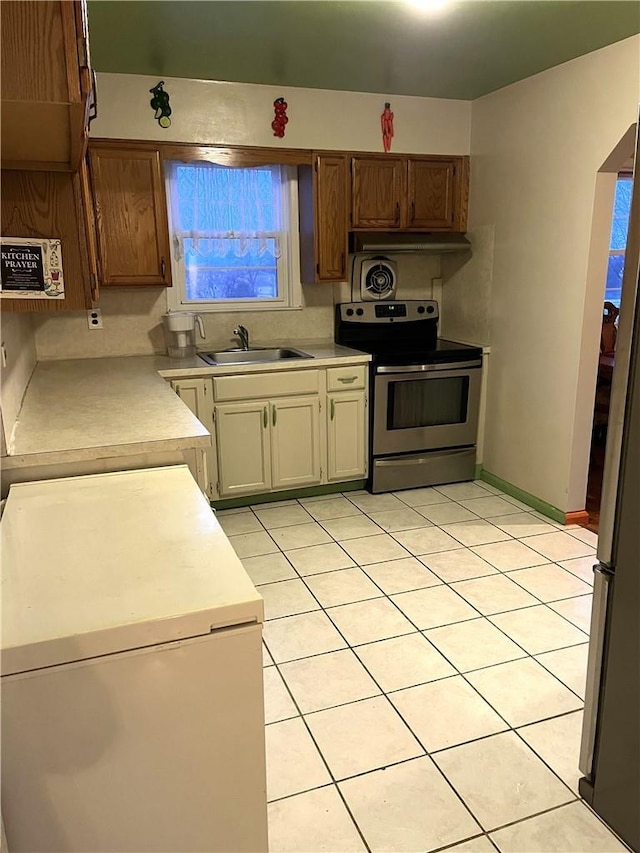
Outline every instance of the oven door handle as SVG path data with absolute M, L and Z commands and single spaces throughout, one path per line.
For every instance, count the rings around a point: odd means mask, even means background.
M 478 368 L 482 367 L 482 359 L 462 362 L 441 364 L 421 364 L 405 365 L 387 366 L 385 365 L 376 367 L 376 374 L 405 373 L 413 373 L 443 371 L 450 371 L 468 368 Z

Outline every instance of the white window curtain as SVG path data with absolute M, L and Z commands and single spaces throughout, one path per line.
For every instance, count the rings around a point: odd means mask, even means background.
M 283 230 L 282 179 L 279 166 L 237 168 L 207 163 L 188 163 L 171 162 L 168 166 L 172 228 L 176 261 L 184 257 L 186 243 L 190 251 L 202 256 L 220 258 L 270 255 L 277 260 L 281 255 L 284 235 Z

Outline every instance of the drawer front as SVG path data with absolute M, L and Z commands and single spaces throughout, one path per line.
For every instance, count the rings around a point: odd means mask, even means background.
M 269 399 L 273 397 L 281 396 L 319 393 L 319 370 L 304 370 L 244 375 L 237 375 L 214 378 L 214 398 L 216 402 L 255 399 Z
M 337 368 L 329 368 L 327 371 L 327 391 L 335 391 L 355 389 L 360 389 L 365 387 L 366 375 L 367 369 L 366 365 L 356 365 Z

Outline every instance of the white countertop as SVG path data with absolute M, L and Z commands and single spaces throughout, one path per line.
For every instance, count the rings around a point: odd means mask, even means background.
M 2 674 L 6 674 L 206 634 L 213 629 L 263 620 L 263 602 L 186 466 L 165 467 L 12 485 L 2 519 Z
M 372 356 L 329 342 L 282 343 L 314 356 L 309 359 L 288 359 L 281 362 L 211 366 L 198 357 L 186 359 L 171 359 L 165 356 L 136 356 L 39 362 L 28 386 L 3 465 L 7 469 L 109 458 L 161 451 L 175 451 L 210 446 L 212 436 L 172 390 L 165 379 L 243 374 L 270 371 L 319 368 L 369 362 Z
M 84 460 L 165 450 L 177 450 L 210 446 L 211 434 L 182 402 L 159 374 L 155 357 L 132 357 L 39 362 L 29 384 L 3 464 L 6 468 Z

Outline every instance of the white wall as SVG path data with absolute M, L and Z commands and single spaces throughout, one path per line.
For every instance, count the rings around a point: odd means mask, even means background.
M 31 314 L 3 312 L 1 320 L 1 340 L 6 353 L 6 367 L 0 365 L 1 398 L 0 403 L 3 429 L 2 442 L 2 451 L 6 453 L 6 446 L 10 444 L 12 433 L 26 387 L 31 377 L 36 361 L 36 351 Z
M 471 105 L 469 101 L 272 86 L 227 82 L 164 78 L 172 109 L 171 126 L 165 130 L 158 125 L 150 105 L 149 89 L 157 84 L 158 77 L 100 72 L 97 76 L 99 107 L 99 116 L 91 125 L 91 136 L 98 137 L 176 141 L 205 144 L 366 151 L 383 151 L 379 119 L 386 100 L 390 100 L 395 115 L 393 153 L 468 154 L 470 149 Z M 284 139 L 274 138 L 271 124 L 274 115 L 273 100 L 282 96 L 287 100 L 289 121 Z
M 592 301 L 602 302 L 604 287 L 587 302 L 587 273 L 597 172 L 637 116 L 640 93 L 640 35 L 566 63 L 474 101 L 472 115 L 470 230 L 493 226 L 495 241 L 490 299 L 492 363 L 488 394 L 487 423 L 484 465 L 491 472 L 565 511 L 584 509 L 584 497 L 574 485 L 585 478 L 572 463 L 572 453 L 585 454 L 590 422 L 585 396 L 591 394 L 591 410 L 597 365 L 601 303 L 595 310 Z M 589 362 L 581 368 L 591 374 L 589 383 L 582 374 L 580 400 L 577 393 L 582 356 Z M 586 473 L 587 457 L 581 469 Z

